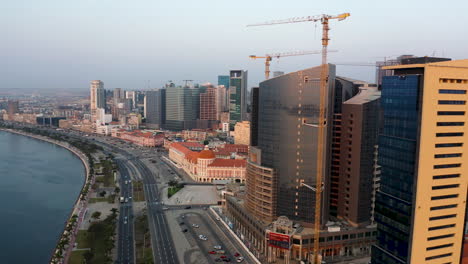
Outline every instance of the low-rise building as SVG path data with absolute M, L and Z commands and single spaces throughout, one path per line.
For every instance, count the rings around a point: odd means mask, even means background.
M 218 180 L 230 180 L 234 182 L 245 182 L 246 166 L 246 160 L 242 159 L 237 159 L 223 158 L 226 157 L 230 157 L 230 152 L 226 151 L 221 151 L 223 159 L 216 155 L 217 152 L 220 153 L 220 151 L 214 151 L 209 149 L 208 146 L 204 146 L 198 143 L 190 142 L 173 142 L 169 147 L 169 158 L 174 162 L 181 166 L 187 174 L 188 174 L 195 180 L 201 182 L 212 182 Z M 205 148 L 201 151 L 200 147 Z
M 113 129 L 111 134 L 113 138 L 114 137 L 129 141 L 137 145 L 147 147 L 152 147 L 163 146 L 164 142 L 164 134 L 155 134 L 151 132 L 147 131 L 143 131 L 139 130 L 129 131 L 122 129 Z

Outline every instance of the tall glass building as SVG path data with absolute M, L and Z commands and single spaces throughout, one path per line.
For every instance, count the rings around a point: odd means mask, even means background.
M 377 193 L 375 211 L 375 218 L 378 228 L 377 243 L 372 250 L 372 264 L 429 263 L 459 263 L 460 259 L 465 218 L 468 170 L 466 155 L 468 140 L 466 133 L 466 105 L 468 85 L 468 60 L 457 61 L 432 62 L 426 58 L 422 64 L 417 57 L 414 61 L 408 60 L 405 64 L 383 68 L 394 71 L 394 75 L 383 77 L 382 86 L 383 130 L 379 138 L 379 150 L 378 161 L 381 168 L 381 176 L 380 189 Z
M 300 183 L 316 186 L 317 144 L 323 144 L 324 150 L 323 159 L 324 175 L 328 175 L 330 169 L 327 165 L 329 161 L 331 126 L 327 126 L 324 142 L 317 142 L 317 127 L 312 124 L 318 123 L 318 118 L 320 99 L 320 78 L 321 66 L 279 76 L 262 82 L 252 98 L 252 134 L 252 146 L 247 168 L 247 208 L 259 219 L 266 221 L 271 221 L 279 216 L 287 216 L 289 219 L 307 224 L 314 223 L 315 193 Z M 335 79 L 335 66 L 329 65 L 329 85 L 326 96 L 327 120 L 331 120 Z M 322 215 L 325 222 L 328 217 L 328 199 L 323 199 Z
M 247 87 L 247 71 L 237 70 L 231 70 L 230 73 L 229 92 L 230 104 L 229 108 L 230 116 L 230 123 L 233 125 L 238 122 L 246 119 L 247 105 L 246 99 Z

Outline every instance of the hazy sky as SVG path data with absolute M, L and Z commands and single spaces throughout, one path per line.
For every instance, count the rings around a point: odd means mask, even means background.
M 160 87 L 170 79 L 181 84 L 183 79 L 192 79 L 201 82 L 209 81 L 215 83 L 218 75 L 227 74 L 229 69 L 244 69 L 249 71 L 249 86 L 256 86 L 263 78 L 263 60 L 250 60 L 247 55 L 306 50 L 320 50 L 321 26 L 313 23 L 301 23 L 251 28 L 247 28 L 246 24 L 286 18 L 322 14 L 337 14 L 350 11 L 351 15 L 346 21 L 331 21 L 331 40 L 329 48 L 340 50 L 329 55 L 329 62 L 367 63 L 382 60 L 384 56 L 394 56 L 405 54 L 446 56 L 456 59 L 467 59 L 468 33 L 468 1 L 395 0 L 389 1 L 325 0 L 321 1 L 303 0 L 240 0 L 234 1 L 218 0 L 11 0 L 2 2 L 0 10 L 0 88 L 88 88 L 90 80 L 99 79 L 104 81 L 106 88 L 144 89 L 148 87 L 148 79 L 151 87 Z M 318 65 L 320 61 L 319 54 L 281 59 L 272 63 L 272 71 L 279 70 L 289 72 Z M 374 67 L 363 67 L 339 66 L 337 70 L 338 75 L 374 82 Z

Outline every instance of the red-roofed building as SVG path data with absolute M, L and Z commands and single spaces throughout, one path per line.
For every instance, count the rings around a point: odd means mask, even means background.
M 124 140 L 129 141 L 140 146 L 148 147 L 152 147 L 161 146 L 164 144 L 164 134 L 156 134 L 156 135 L 151 132 L 146 132 L 139 130 L 129 131 L 121 129 L 113 129 L 112 132 L 112 137 L 116 137 Z
M 197 145 L 191 142 L 173 142 L 169 148 L 169 158 L 174 162 L 180 165 L 184 170 L 188 174 L 197 181 L 202 182 L 212 182 L 215 180 L 229 180 L 240 182 L 245 182 L 246 166 L 246 160 L 241 160 L 218 158 L 216 153 L 205 146 L 203 151 L 198 152 L 201 144 Z M 226 154 L 230 155 L 230 152 L 223 152 Z

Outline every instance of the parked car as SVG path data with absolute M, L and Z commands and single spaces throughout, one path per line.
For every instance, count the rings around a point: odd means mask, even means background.
M 216 254 L 216 252 L 214 251 L 210 251 L 207 253 L 212 254 Z
M 219 245 L 216 245 L 212 248 L 219 250 L 223 249 L 221 248 L 223 247 Z
M 241 262 L 245 259 L 242 257 L 238 257 L 236 260 L 236 262 L 240 263 Z
M 193 224 L 191 225 L 195 228 L 199 228 L 199 225 L 195 224 Z

